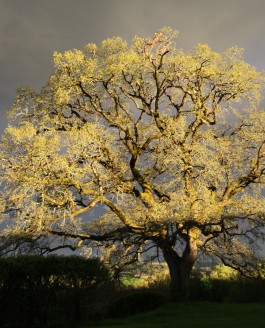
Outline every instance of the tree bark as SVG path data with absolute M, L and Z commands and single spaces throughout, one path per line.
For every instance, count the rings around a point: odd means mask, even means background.
M 190 242 L 187 244 L 182 256 L 179 256 L 175 250 L 171 247 L 163 247 L 162 249 L 164 258 L 169 268 L 170 278 L 170 300 L 173 302 L 180 302 L 188 300 L 190 291 L 190 281 L 192 269 L 198 255 L 197 245 Z

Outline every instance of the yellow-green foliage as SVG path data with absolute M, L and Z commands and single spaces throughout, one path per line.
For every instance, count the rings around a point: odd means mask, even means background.
M 215 266 L 213 270 L 211 271 L 210 276 L 211 279 L 231 280 L 237 279 L 238 277 L 238 272 L 234 269 L 223 264 L 218 264 L 220 265 Z
M 53 235 L 73 238 L 72 248 L 78 248 L 85 239 L 94 241 L 97 246 L 105 246 L 102 254 L 118 268 L 140 256 L 153 243 L 164 252 L 170 253 L 175 259 L 182 256 L 190 263 L 196 260 L 199 249 L 223 258 L 229 253 L 229 260 L 234 267 L 239 266 L 254 275 L 257 261 L 250 246 L 263 231 L 259 227 L 264 226 L 265 140 L 265 127 L 264 110 L 259 107 L 264 85 L 264 75 L 248 64 L 244 62 L 241 49 L 234 47 L 220 53 L 201 43 L 188 53 L 176 47 L 177 32 L 165 27 L 150 38 L 135 37 L 130 45 L 118 37 L 105 40 L 100 45 L 88 44 L 84 50 L 72 50 L 54 54 L 54 71 L 48 82 L 40 92 L 25 88 L 19 89 L 16 101 L 10 110 L 10 125 L 5 131 L 0 148 L 1 218 L 3 229 L 1 235 L 5 242 L 23 237 L 35 238 Z

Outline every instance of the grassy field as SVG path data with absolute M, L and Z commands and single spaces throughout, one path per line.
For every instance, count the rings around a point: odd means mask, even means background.
M 148 282 L 147 280 L 143 278 L 129 277 L 122 277 L 121 281 L 124 286 L 131 287 L 133 286 L 135 288 L 139 287 L 143 287 L 147 286 Z
M 204 302 L 203 303 L 169 304 L 162 307 L 155 311 L 126 318 L 117 320 L 107 320 L 93 325 L 89 325 L 90 328 L 100 327 L 113 328 L 175 328 L 173 327 L 188 328 L 200 327 L 205 328 L 242 328 L 265 328 L 265 304 L 232 304 L 210 303 Z

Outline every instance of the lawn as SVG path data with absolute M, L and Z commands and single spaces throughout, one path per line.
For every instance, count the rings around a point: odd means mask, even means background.
M 252 327 L 257 328 L 265 328 L 265 304 L 246 304 L 212 303 L 202 302 L 200 303 L 172 304 L 166 305 L 154 311 L 117 320 L 109 320 L 103 321 L 94 325 L 89 325 L 90 328 L 100 327 L 113 328 L 172 328 L 176 327 L 187 328 L 214 328 L 248 328 Z

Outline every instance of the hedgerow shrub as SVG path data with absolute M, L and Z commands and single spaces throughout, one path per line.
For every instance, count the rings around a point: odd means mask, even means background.
M 134 291 L 126 294 L 116 299 L 115 298 L 109 308 L 109 316 L 114 318 L 127 316 L 136 314 L 142 312 L 150 311 L 162 305 L 167 301 L 164 295 L 156 292 L 145 290 Z
M 205 301 L 222 302 L 233 302 L 242 303 L 261 302 L 265 302 L 265 279 L 258 279 L 260 280 L 242 278 L 237 280 L 219 279 L 213 279 L 209 277 L 204 277 L 200 278 L 194 279 L 191 282 L 191 290 L 190 299 L 193 300 Z
M 73 322 L 79 321 L 86 317 L 89 301 L 93 296 L 96 287 L 110 280 L 110 274 L 107 268 L 97 259 L 86 259 L 82 257 L 74 256 L 67 257 L 61 256 L 50 256 L 46 257 L 38 256 L 23 256 L 19 257 L 0 258 L 0 303 L 2 315 L 0 319 L 0 326 L 8 328 L 11 327 L 34 327 L 38 328 L 45 327 L 66 327 Z

